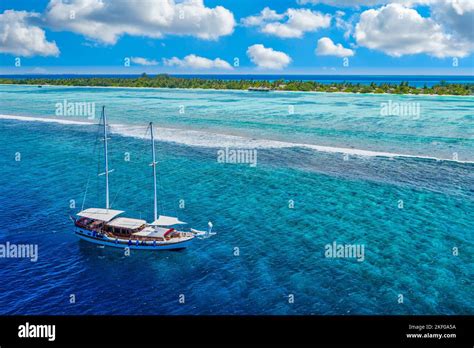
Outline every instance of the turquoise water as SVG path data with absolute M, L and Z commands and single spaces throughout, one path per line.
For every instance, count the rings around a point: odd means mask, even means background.
M 457 153 L 460 161 L 474 161 L 473 97 L 438 97 L 286 93 L 259 93 L 220 91 L 153 90 L 0 86 L 0 114 L 35 117 L 36 121 L 0 118 L 0 201 L 0 242 L 39 244 L 39 261 L 1 259 L 0 314 L 474 314 L 473 273 L 474 164 L 452 161 L 437 161 L 419 158 L 361 156 L 313 150 L 312 145 L 396 153 L 450 159 Z M 96 127 L 78 122 L 98 122 L 82 116 L 55 116 L 55 104 L 65 99 L 71 102 L 96 102 L 96 111 L 105 103 L 112 131 L 111 148 L 111 194 L 113 207 L 126 210 L 128 215 L 151 219 L 152 200 L 149 143 L 144 140 L 146 122 L 153 121 L 157 125 L 160 178 L 160 212 L 176 215 L 196 228 L 204 228 L 211 219 L 217 235 L 197 242 L 185 251 L 156 253 L 135 252 L 128 258 L 120 250 L 102 249 L 75 238 L 68 215 L 80 210 L 86 183 L 90 180 L 85 206 L 104 205 L 103 178 L 97 178 Z M 217 163 L 216 148 L 252 146 L 258 150 L 258 166 Z M 365 246 L 365 260 L 325 258 L 325 246 L 334 242 L 345 244 L 360 244 Z M 420 117 L 380 116 L 380 104 L 389 100 L 400 102 L 420 102 Z M 37 122 L 45 118 L 75 120 L 78 124 Z M 76 296 L 76 304 L 69 303 L 71 293 Z M 186 303 L 178 303 L 180 294 L 185 295 Z M 294 304 L 287 301 L 290 294 L 294 295 Z M 404 303 L 398 303 L 398 295 L 403 294 Z M 179 207 L 180 199 L 185 201 L 184 210 Z M 130 153 L 130 161 L 124 161 L 125 153 Z M 76 208 L 70 208 L 71 199 L 76 202 Z M 14 161 L 19 151 L 22 161 Z
M 2 114 L 8 114 L 46 117 L 55 117 L 56 103 L 71 102 L 81 102 L 96 103 L 96 115 L 98 119 L 100 105 L 106 105 L 111 118 L 110 123 L 128 125 L 121 131 L 132 132 L 130 125 L 142 125 L 153 120 L 158 127 L 185 129 L 179 133 L 158 132 L 164 139 L 192 145 L 222 146 L 223 141 L 238 146 L 248 144 L 248 139 L 238 140 L 221 135 L 234 135 L 263 140 L 266 147 L 270 139 L 284 142 L 342 147 L 444 158 L 453 158 L 454 152 L 460 160 L 474 160 L 474 97 L 451 96 L 412 96 L 335 94 L 293 92 L 258 93 L 243 91 L 178 90 L 166 89 L 85 88 L 21 86 L 0 86 L 2 97 Z M 381 104 L 389 102 L 410 105 L 419 105 L 419 116 L 381 116 Z M 61 119 L 88 121 L 85 116 L 56 116 Z M 207 134 L 193 134 L 190 130 L 203 131 Z M 136 134 L 143 135 L 145 130 L 136 130 Z

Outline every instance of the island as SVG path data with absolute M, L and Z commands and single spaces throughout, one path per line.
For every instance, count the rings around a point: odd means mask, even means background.
M 365 84 L 346 82 L 323 83 L 315 81 L 275 79 L 277 80 L 251 79 L 209 79 L 194 77 L 178 77 L 162 74 L 151 76 L 144 73 L 140 76 L 122 77 L 59 77 L 36 77 L 14 78 L 0 78 L 0 84 L 36 85 L 39 87 L 44 85 L 73 86 L 127 87 L 158 88 L 214 89 L 221 90 L 246 90 L 255 92 L 264 91 L 291 91 L 314 92 L 335 92 L 358 93 L 432 95 L 474 95 L 474 84 L 455 84 L 442 81 L 432 86 L 425 85 L 421 87 L 412 86 L 405 81 L 399 84 L 383 83 L 377 84 L 373 82 L 369 84 Z

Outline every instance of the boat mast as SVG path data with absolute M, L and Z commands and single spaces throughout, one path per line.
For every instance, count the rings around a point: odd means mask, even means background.
M 106 191 L 106 209 L 110 209 L 109 202 L 109 174 L 108 161 L 107 132 L 107 120 L 105 112 L 105 106 L 103 106 L 102 109 L 103 124 L 104 146 L 104 151 L 105 169 Z
M 156 166 L 157 162 L 156 161 L 155 150 L 154 141 L 153 124 L 151 121 L 149 125 L 150 127 L 151 138 L 152 150 L 152 163 L 150 164 L 153 168 L 154 189 L 154 220 L 152 221 L 156 221 L 158 219 L 157 210 L 157 189 L 156 170 Z

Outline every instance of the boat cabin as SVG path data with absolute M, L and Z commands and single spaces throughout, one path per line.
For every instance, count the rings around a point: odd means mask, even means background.
M 80 218 L 76 220 L 76 225 L 85 229 L 89 230 L 96 231 L 100 230 L 103 226 L 104 222 L 99 220 L 96 220 L 85 217 Z
M 108 209 L 94 208 L 90 208 L 77 213 L 79 217 L 75 222 L 76 226 L 87 230 L 94 231 L 98 231 L 102 229 L 104 225 L 115 217 L 123 212 L 123 211 Z
M 123 217 L 119 217 L 112 220 L 105 224 L 103 229 L 105 232 L 109 232 L 115 235 L 120 236 L 129 236 L 142 230 L 146 227 L 146 220 L 136 219 Z
M 80 228 L 90 231 L 104 233 L 110 237 L 115 238 L 120 238 L 150 240 L 163 241 L 180 237 L 184 234 L 171 226 L 185 224 L 187 224 L 175 217 L 161 215 L 149 225 L 146 220 L 123 217 L 116 217 L 124 211 L 98 208 L 89 208 L 78 213 L 79 218 L 75 221 L 75 225 Z

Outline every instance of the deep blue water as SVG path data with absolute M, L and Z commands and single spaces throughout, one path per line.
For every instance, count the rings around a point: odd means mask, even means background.
M 448 83 L 469 84 L 474 83 L 474 76 L 438 75 L 416 76 L 418 75 L 295 75 L 279 75 L 231 74 L 195 74 L 191 75 L 185 74 L 172 74 L 172 76 L 188 78 L 220 79 L 229 80 L 238 80 L 242 79 L 259 80 L 268 80 L 272 81 L 281 79 L 290 80 L 317 81 L 321 83 L 333 83 L 348 82 L 356 84 L 359 83 L 364 85 L 368 85 L 373 82 L 379 84 L 384 83 L 397 84 L 408 81 L 411 86 L 421 87 L 425 85 L 430 86 L 441 83 L 443 81 Z M 133 78 L 141 75 L 113 75 L 109 74 L 99 75 L 93 75 L 81 74 L 77 75 L 67 74 L 61 74 L 59 75 L 0 75 L 0 77 L 15 78 L 60 78 L 83 77 L 98 77 L 96 76 L 110 77 Z
M 0 243 L 33 243 L 39 246 L 38 262 L 21 259 L 0 259 L 0 314 L 456 314 L 474 314 L 473 275 L 474 168 L 472 163 L 406 158 L 351 156 L 346 160 L 340 153 L 323 152 L 299 145 L 275 147 L 273 141 L 345 146 L 378 151 L 392 150 L 444 158 L 456 150 L 464 160 L 473 160 L 472 117 L 472 98 L 419 97 L 427 112 L 418 120 L 379 117 L 374 110 L 381 96 L 361 96 L 287 93 L 251 97 L 237 92 L 146 90 L 0 86 L 0 114 L 34 116 L 37 121 L 0 118 Z M 53 118 L 55 102 L 62 99 L 106 102 L 112 132 L 110 144 L 112 206 L 127 211 L 127 215 L 151 219 L 152 205 L 150 146 L 139 126 L 152 119 L 157 125 L 178 130 L 157 129 L 160 140 L 157 144 L 160 178 L 160 212 L 174 215 L 200 229 L 211 219 L 218 234 L 179 252 L 134 252 L 127 258 L 120 249 L 102 249 L 75 238 L 68 215 L 80 210 L 86 184 L 90 180 L 85 206 L 104 205 L 103 177 L 97 177 L 99 156 L 94 151 L 98 127 L 90 125 L 38 122 Z M 236 146 L 254 143 L 258 151 L 258 167 L 217 163 L 216 151 L 232 140 Z M 325 258 L 325 246 L 333 242 L 365 245 L 365 260 Z M 180 116 L 173 107 L 187 101 L 187 113 Z M 291 119 L 286 112 L 288 99 L 297 108 Z M 76 296 L 76 304 L 69 303 L 71 293 Z M 179 200 L 185 200 L 185 209 L 179 209 Z M 185 295 L 185 304 L 179 304 L 179 295 Z M 398 303 L 398 295 L 403 294 L 405 303 Z M 290 294 L 294 295 L 294 303 L 287 302 Z M 17 153 L 21 153 L 21 161 L 14 161 Z M 131 161 L 123 160 L 129 152 Z M 453 255 L 454 246 L 460 253 Z M 345 100 L 349 105 L 337 105 Z

